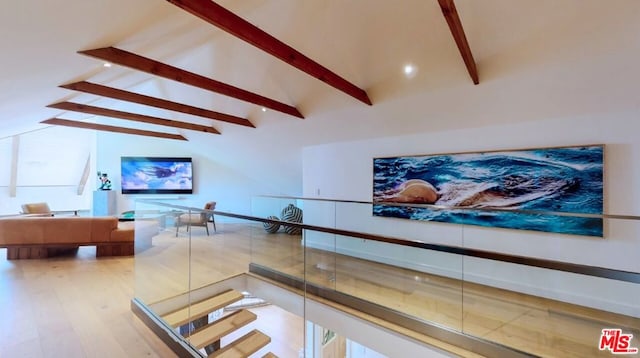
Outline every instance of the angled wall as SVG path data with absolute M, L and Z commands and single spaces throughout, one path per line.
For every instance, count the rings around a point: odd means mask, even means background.
M 83 210 L 88 211 L 91 207 L 91 198 L 92 192 L 95 188 L 95 178 L 93 174 L 95 133 L 91 131 L 72 129 L 60 127 L 50 127 L 30 132 L 11 137 L 0 139 L 0 215 L 8 215 L 20 213 L 22 204 L 32 202 L 47 202 L 52 210 Z M 11 194 L 12 159 L 14 155 L 17 162 L 15 176 L 15 195 Z M 89 161 L 90 174 L 85 185 L 78 194 L 79 186 L 81 185 L 87 161 Z M 19 137 L 14 151 L 14 137 Z

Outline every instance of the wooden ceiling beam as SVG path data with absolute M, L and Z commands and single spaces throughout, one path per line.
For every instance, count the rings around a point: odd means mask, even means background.
M 453 0 L 438 0 L 440 6 L 462 57 L 465 64 L 474 84 L 479 84 L 479 78 L 475 62 L 465 34 L 464 30 Z
M 121 127 L 97 124 L 56 118 L 53 118 L 42 121 L 40 123 L 70 127 L 112 132 L 145 136 L 187 141 L 187 139 L 181 135 L 143 130 Z
M 158 125 L 185 129 L 215 134 L 221 134 L 215 128 L 208 126 L 201 125 L 165 119 L 150 116 L 104 108 L 69 102 L 61 102 L 57 103 L 51 104 L 46 107 L 90 114 L 94 115 L 121 119 Z
M 107 47 L 90 50 L 80 51 L 78 53 L 93 57 L 158 76 L 228 96 L 268 108 L 300 118 L 304 118 L 300 112 L 294 107 L 222 82 L 200 75 L 151 59 L 126 51 L 113 47 Z
M 256 127 L 247 119 L 192 106 L 166 100 L 102 85 L 84 81 L 83 81 L 58 86 L 58 87 L 110 98 L 154 107 L 197 116 L 206 118 L 254 128 Z
M 211 0 L 166 0 L 171 3 L 246 42 L 274 56 L 287 63 L 368 105 L 373 105 L 365 91 L 281 41 Z

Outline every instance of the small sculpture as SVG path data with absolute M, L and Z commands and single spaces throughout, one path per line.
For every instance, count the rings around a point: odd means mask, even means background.
M 111 190 L 111 182 L 108 178 L 108 174 L 106 173 L 101 173 L 99 170 L 98 173 L 98 179 L 99 179 L 101 183 L 98 189 L 101 190 Z

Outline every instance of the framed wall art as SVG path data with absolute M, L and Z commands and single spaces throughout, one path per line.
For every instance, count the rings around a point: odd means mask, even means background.
M 373 158 L 373 215 L 380 216 L 505 228 L 543 231 L 566 234 L 603 237 L 603 219 L 597 215 L 603 213 L 603 187 L 604 145 L 578 146 L 502 151 Z

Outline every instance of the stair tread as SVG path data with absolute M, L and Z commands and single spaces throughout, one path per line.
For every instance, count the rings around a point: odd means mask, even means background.
M 270 352 L 266 353 L 266 354 L 261 357 L 263 358 L 278 358 L 278 356 L 271 352 Z
M 208 357 L 225 358 L 245 358 L 256 352 L 271 342 L 271 338 L 260 331 L 255 329 L 250 332 L 208 356 Z M 270 356 L 266 355 L 265 357 L 277 357 L 274 355 Z
M 192 334 L 189 338 L 190 343 L 199 349 L 212 343 L 218 340 L 222 337 L 236 330 L 257 319 L 257 316 L 253 313 L 247 310 L 240 310 L 215 321 L 203 328 Z
M 193 304 L 168 314 L 162 317 L 167 323 L 173 327 L 177 327 L 204 316 L 210 313 L 240 300 L 244 298 L 243 294 L 233 289 L 221 293 L 215 296 Z

